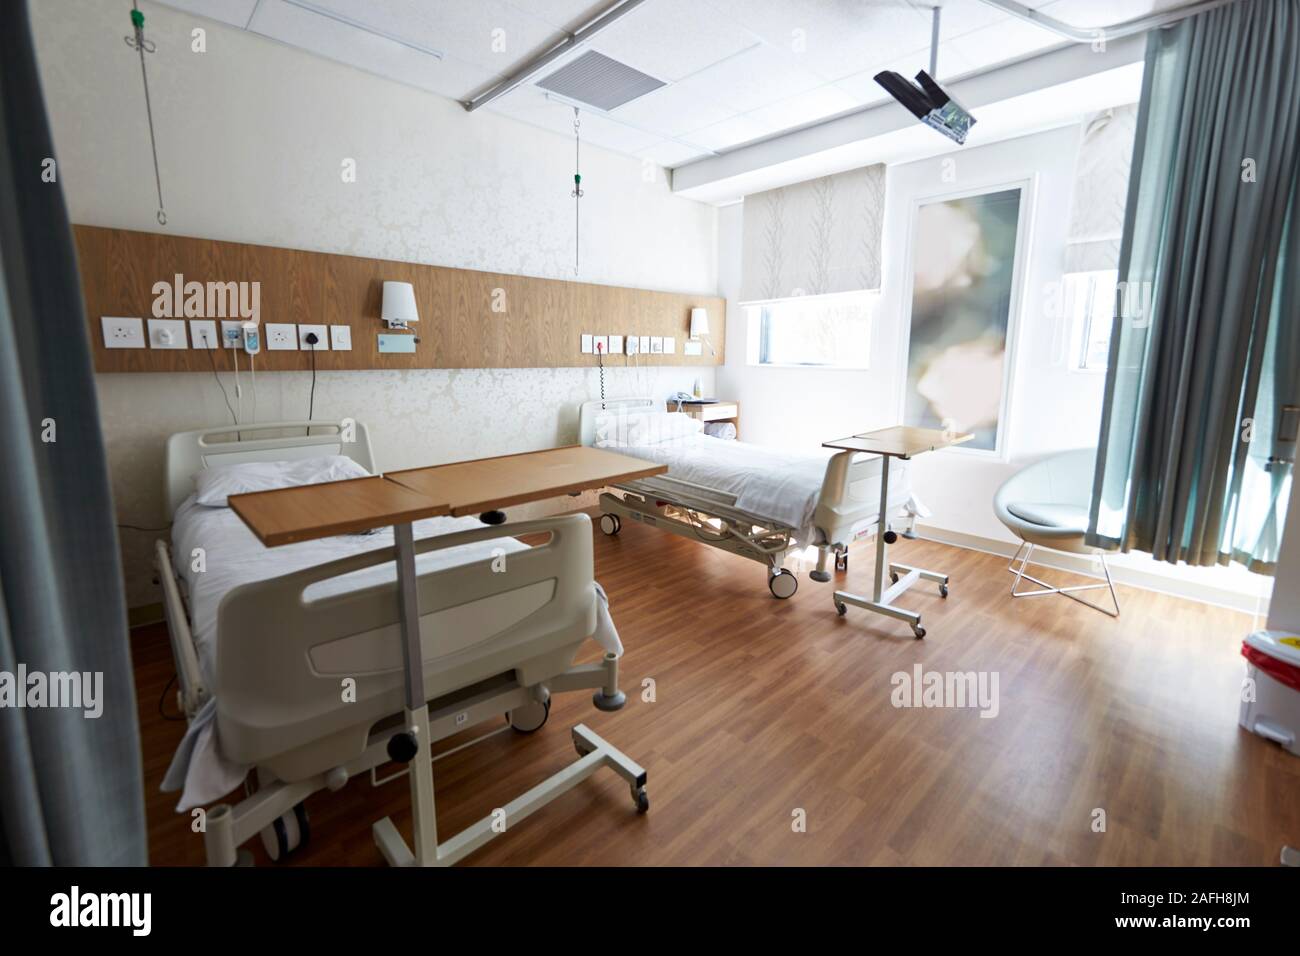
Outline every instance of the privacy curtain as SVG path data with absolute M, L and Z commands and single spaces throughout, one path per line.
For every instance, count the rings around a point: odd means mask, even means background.
M 1258 572 L 1272 572 L 1291 478 L 1295 417 L 1287 408 L 1300 402 L 1300 275 L 1300 215 L 1297 211 L 1297 179 L 1300 175 L 1300 0 L 1242 0 L 1150 33 L 1124 230 L 1089 540 L 1096 545 L 1149 552 L 1160 560 L 1202 565 L 1239 560 Z
M 64 170 L 48 161 L 55 159 L 38 80 L 27 3 L 7 5 L 4 29 L 0 29 L 0 153 L 0 425 L 5 439 L 0 491 L 0 678 L 45 673 L 102 675 L 101 716 L 86 717 L 86 708 L 0 707 L 0 864 L 142 865 L 147 862 L 137 710 L 128 645 L 121 571 L 75 254 L 61 188 Z
M 885 165 L 878 164 L 755 194 L 745 196 L 742 248 L 742 302 L 879 289 L 881 285 L 882 238 L 885 194 Z

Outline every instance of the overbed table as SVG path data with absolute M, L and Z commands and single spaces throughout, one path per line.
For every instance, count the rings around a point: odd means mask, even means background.
M 910 623 L 917 639 L 925 637 L 926 631 L 920 622 L 921 614 L 897 606 L 893 602 L 920 579 L 939 583 L 941 596 L 948 597 L 949 576 L 943 573 L 887 562 L 887 548 L 897 537 L 888 525 L 888 492 L 891 458 L 909 460 L 916 455 L 969 441 L 975 436 L 907 426 L 895 426 L 824 443 L 823 447 L 835 449 L 846 455 L 864 453 L 882 456 L 881 490 L 876 543 L 876 558 L 872 599 L 839 589 L 834 592 L 835 608 L 840 615 L 846 614 L 848 604 Z M 885 587 L 886 574 L 891 578 L 891 586 Z
M 606 765 L 637 787 L 645 787 L 645 770 L 580 723 L 573 729 L 574 743 L 583 757 L 503 807 L 504 819 L 490 815 L 440 845 L 437 839 L 431 759 L 413 759 L 430 738 L 428 703 L 425 694 L 413 523 L 428 517 L 477 514 L 489 525 L 505 522 L 503 508 L 664 473 L 667 467 L 599 449 L 573 446 L 401 471 L 379 476 L 230 496 L 229 505 L 267 548 L 389 526 L 394 529 L 404 681 L 405 728 L 389 740 L 389 756 L 410 765 L 414 846 L 409 848 L 388 816 L 374 825 L 374 840 L 391 865 L 451 865 Z

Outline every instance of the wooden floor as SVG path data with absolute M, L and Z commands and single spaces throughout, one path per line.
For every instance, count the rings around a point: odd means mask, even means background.
M 917 642 L 906 626 L 852 608 L 843 619 L 832 609 L 831 588 L 800 575 L 799 593 L 786 602 L 770 597 L 759 565 L 625 520 L 617 539 L 596 533 L 596 569 L 626 647 L 622 684 L 630 703 L 616 714 L 597 712 L 585 692 L 556 697 L 548 725 L 534 735 L 501 734 L 435 763 L 438 821 L 443 838 L 476 820 L 575 758 L 567 729 L 583 721 L 646 767 L 652 809 L 638 817 L 624 782 L 604 770 L 468 859 L 471 864 L 515 865 L 1276 864 L 1282 844 L 1300 845 L 1300 760 L 1237 727 L 1241 639 L 1253 625 L 1249 616 L 1122 587 L 1123 617 L 1117 621 L 1059 597 L 1010 600 L 1005 559 L 927 542 L 899 542 L 890 557 L 952 574 L 952 594 L 946 602 L 923 583 L 904 602 L 923 613 L 929 637 Z M 185 724 L 161 719 L 157 702 L 173 671 L 165 631 L 157 625 L 133 632 L 144 751 L 151 860 L 156 864 L 201 864 L 203 842 L 158 786 Z M 360 780 L 308 799 L 313 838 L 292 863 L 379 866 L 370 824 L 387 813 L 409 834 L 408 788 L 404 780 L 375 789 Z M 901 709 L 893 706 L 891 676 L 920 664 L 925 670 L 997 672 L 1000 712 L 990 720 L 974 709 Z M 855 550 L 846 582 L 858 591 L 870 591 L 871 551 Z M 654 680 L 654 703 L 641 699 L 644 680 Z M 806 833 L 791 827 L 797 810 L 806 813 Z M 1092 830 L 1097 810 L 1105 812 L 1105 833 Z M 259 865 L 268 862 L 256 840 L 252 843 Z

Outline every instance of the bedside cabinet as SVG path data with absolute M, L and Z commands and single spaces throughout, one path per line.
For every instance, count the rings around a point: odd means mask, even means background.
M 736 426 L 738 439 L 739 437 L 739 407 L 737 402 L 722 401 L 711 403 L 683 402 L 681 410 L 686 414 L 705 423 L 720 422 L 729 422 Z M 672 401 L 669 405 L 670 410 L 675 410 L 676 404 Z

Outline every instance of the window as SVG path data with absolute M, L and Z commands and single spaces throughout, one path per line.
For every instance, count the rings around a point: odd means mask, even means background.
M 757 344 L 756 354 L 751 350 L 751 363 L 763 365 L 864 368 L 869 365 L 870 323 L 878 298 L 878 293 L 855 292 L 835 295 L 799 297 L 762 303 L 749 307 L 751 341 Z
M 1063 289 L 1066 315 L 1070 322 L 1069 328 L 1073 331 L 1071 367 L 1079 370 L 1105 371 L 1107 366 L 1119 271 L 1113 269 L 1066 274 Z

